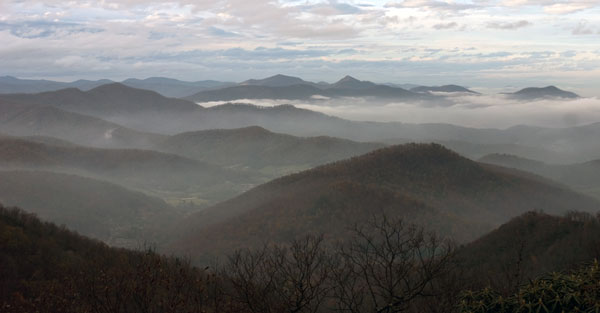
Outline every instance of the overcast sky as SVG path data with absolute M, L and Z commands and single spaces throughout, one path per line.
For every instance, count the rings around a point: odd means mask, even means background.
M 348 73 L 362 80 L 431 85 L 454 83 L 469 86 L 479 91 L 509 89 L 526 86 L 543 86 L 552 84 L 590 96 L 600 96 L 600 1 L 596 0 L 425 0 L 349 1 L 240 0 L 120 1 L 38 1 L 0 0 L 0 75 L 11 75 L 23 78 L 43 78 L 63 80 L 108 78 L 118 80 L 130 77 L 164 76 L 186 80 L 215 80 L 238 81 L 281 73 L 316 81 L 335 81 Z

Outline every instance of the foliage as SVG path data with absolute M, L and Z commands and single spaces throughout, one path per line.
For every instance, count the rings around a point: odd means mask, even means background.
M 548 277 L 537 279 L 524 286 L 516 293 L 505 298 L 497 292 L 489 288 L 475 292 L 469 291 L 464 293 L 460 305 L 460 312 L 469 313 L 485 313 L 489 312 L 502 313 L 540 312 L 549 313 L 572 312 L 600 313 L 600 268 L 597 260 L 592 265 L 571 273 L 553 273 Z

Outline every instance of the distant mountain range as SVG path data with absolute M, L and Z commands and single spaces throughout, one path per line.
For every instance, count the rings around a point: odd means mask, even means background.
M 267 107 L 239 104 L 226 104 L 206 108 L 189 101 L 164 97 L 152 91 L 137 89 L 115 83 L 95 88 L 86 92 L 75 89 L 70 89 L 34 94 L 16 94 L 0 95 L 0 132 L 10 135 L 25 136 L 50 136 L 85 145 L 104 147 L 126 147 L 151 148 L 166 135 L 212 129 L 223 129 L 259 126 L 272 131 L 305 137 L 328 136 L 360 141 L 394 143 L 401 143 L 409 141 L 451 143 L 460 151 L 472 157 L 480 157 L 488 153 L 503 152 L 500 148 L 512 145 L 510 153 L 551 162 L 577 162 L 600 158 L 600 144 L 597 139 L 600 134 L 600 123 L 567 128 L 553 128 L 518 126 L 503 130 L 495 129 L 478 129 L 445 124 L 413 124 L 393 122 L 389 123 L 351 121 L 288 105 Z M 295 88 L 301 86 L 297 90 L 322 90 L 308 85 L 297 85 L 290 87 L 237 86 L 228 88 L 263 88 L 267 90 Z M 398 90 L 391 87 L 378 86 L 364 90 Z M 355 89 L 336 89 L 341 93 L 352 94 Z
M 266 99 L 307 100 L 317 97 L 375 97 L 399 99 L 421 99 L 425 96 L 435 94 L 440 97 L 442 93 L 464 93 L 479 94 L 459 85 L 427 86 L 421 86 L 413 84 L 396 84 L 390 83 L 378 84 L 367 81 L 361 81 L 351 76 L 347 76 L 332 84 L 323 82 L 315 83 L 296 77 L 278 74 L 273 76 L 261 79 L 251 79 L 238 83 L 209 80 L 191 82 L 161 77 L 154 77 L 143 79 L 130 78 L 122 81 L 122 84 L 130 87 L 154 91 L 166 97 L 183 98 L 197 102 L 220 101 L 227 101 L 245 99 Z M 75 88 L 85 91 L 114 82 L 106 79 L 93 81 L 87 80 L 81 80 L 70 82 L 61 82 L 46 80 L 34 80 L 20 79 L 9 76 L 0 77 L 0 94 L 17 93 L 36 93 L 71 88 Z M 527 88 L 506 95 L 518 99 L 527 100 L 543 98 L 563 98 L 568 99 L 580 97 L 574 93 L 561 90 L 553 86 L 542 88 Z
M 212 80 L 208 80 L 192 82 L 183 81 L 169 78 L 159 77 L 150 77 L 152 78 L 141 79 L 129 78 L 120 83 L 135 88 L 151 90 L 159 93 L 164 96 L 178 98 L 191 95 L 204 90 L 227 87 L 236 84 L 229 82 L 221 82 Z M 114 81 L 106 79 L 97 80 L 93 81 L 89 80 L 79 80 L 71 82 L 61 82 L 46 80 L 40 80 L 20 79 L 10 76 L 4 76 L 0 78 L 0 94 L 17 93 L 36 93 L 71 88 L 76 88 L 85 91 L 104 85 L 114 83 Z
M 343 97 L 373 97 L 403 99 L 426 99 L 424 95 L 411 92 L 401 88 L 384 85 L 380 85 L 366 81 L 360 81 L 348 75 L 335 83 L 326 85 L 307 82 L 298 78 L 279 75 L 260 80 L 253 80 L 247 81 L 238 86 L 201 92 L 184 98 L 196 102 L 221 101 L 228 101 L 240 99 L 274 99 L 297 100 L 305 100 L 316 99 L 324 97 L 332 98 Z
M 410 144 L 381 149 L 356 158 L 334 163 L 281 178 L 255 188 L 239 196 L 198 213 L 186 220 L 185 225 L 186 234 L 172 248 L 180 254 L 194 253 L 194 257 L 202 257 L 206 251 L 230 251 L 236 248 L 258 245 L 267 240 L 274 242 L 284 241 L 306 233 L 327 233 L 329 239 L 342 238 L 347 225 L 366 220 L 374 214 L 386 213 L 392 216 L 399 215 L 454 238 L 468 240 L 490 229 L 491 225 L 503 223 L 511 217 L 533 209 L 539 209 L 551 213 L 560 213 L 570 209 L 593 211 L 600 207 L 599 202 L 537 177 L 520 172 L 476 163 L 438 145 L 424 145 Z
M 2 76 L 0 79 L 0 94 L 17 93 L 36 93 L 50 91 L 54 91 L 69 88 L 77 88 L 85 91 L 106 84 L 112 83 L 113 81 L 105 79 L 95 81 L 85 80 L 79 80 L 67 83 L 48 80 L 41 80 L 21 79 L 10 76 Z

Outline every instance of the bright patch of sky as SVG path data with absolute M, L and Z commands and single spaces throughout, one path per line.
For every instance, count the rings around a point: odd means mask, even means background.
M 24 78 L 44 78 L 61 80 L 110 78 L 117 80 L 130 77 L 164 76 L 187 80 L 211 79 L 233 81 L 265 77 L 280 73 L 317 81 L 334 81 L 348 74 L 364 80 L 431 85 L 454 83 L 482 89 L 502 90 L 526 86 L 543 86 L 552 84 L 587 95 L 600 95 L 596 85 L 600 78 L 600 1 L 593 0 L 433 0 L 339 1 L 205 0 L 149 1 L 134 0 L 72 1 L 0 0 L 0 75 L 11 75 Z

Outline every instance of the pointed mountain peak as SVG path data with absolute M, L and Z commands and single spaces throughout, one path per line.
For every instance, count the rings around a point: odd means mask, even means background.
M 346 89 L 355 89 L 359 90 L 361 89 L 365 89 L 376 86 L 377 85 L 373 83 L 368 81 L 361 81 L 351 76 L 348 75 L 343 78 L 337 82 L 330 86 L 333 88 Z
M 359 80 L 349 75 L 346 75 L 346 76 L 342 78 L 342 79 L 338 81 L 338 83 L 351 82 L 360 82 Z

